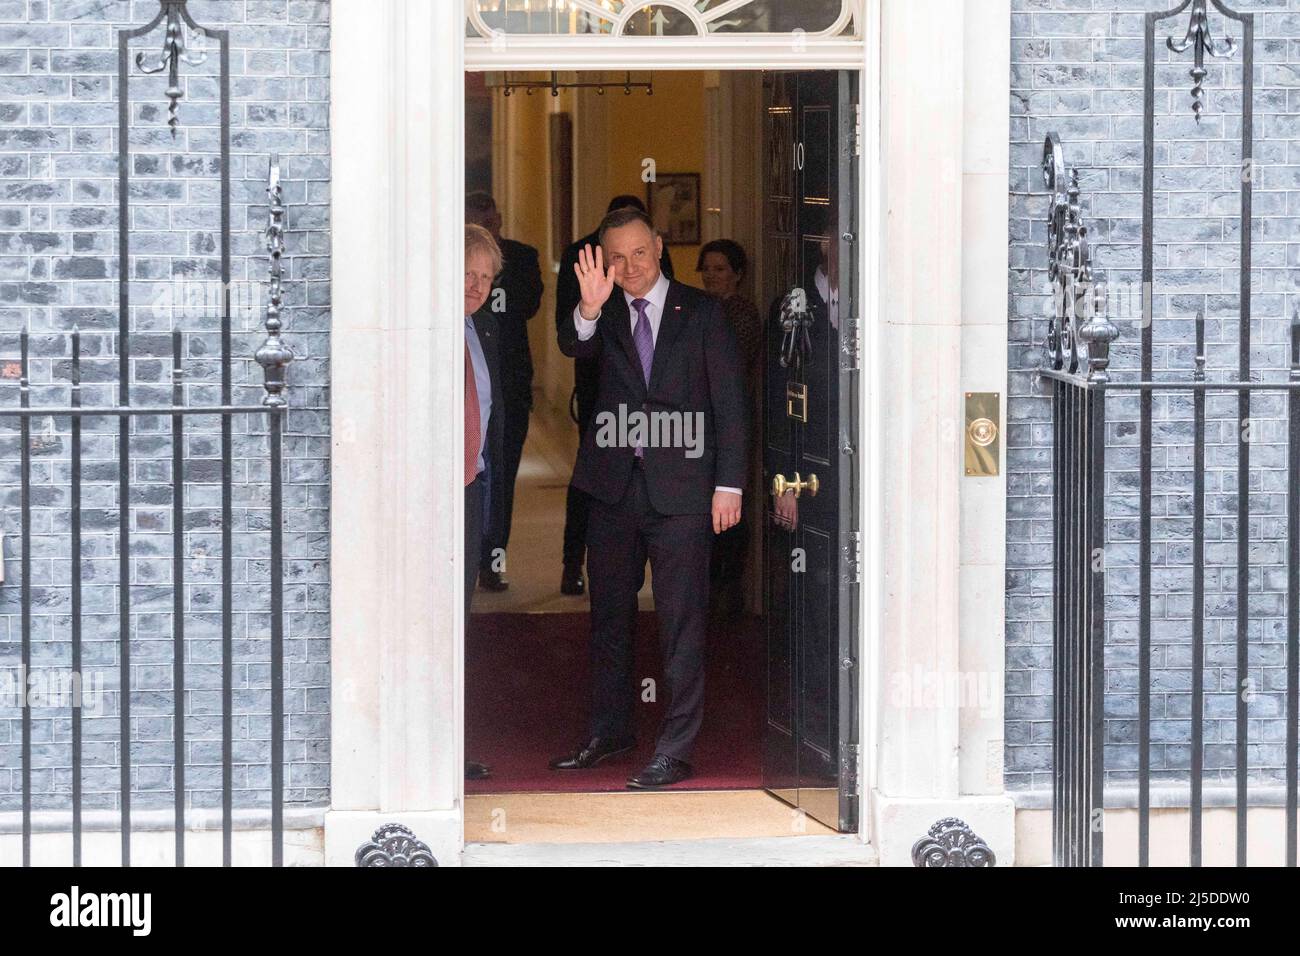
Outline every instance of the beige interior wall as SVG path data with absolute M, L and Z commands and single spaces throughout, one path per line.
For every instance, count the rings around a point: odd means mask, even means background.
M 502 235 L 538 249 L 545 292 L 539 311 L 528 326 L 535 369 L 534 388 L 536 401 L 564 415 L 573 381 L 572 361 L 561 356 L 555 343 L 554 322 L 555 264 L 562 250 L 551 249 L 549 114 L 554 111 L 572 111 L 576 95 L 565 90 L 557 98 L 545 93 L 503 95 L 495 90 L 493 130 L 467 130 L 467 136 L 492 136 L 496 141 L 494 151 L 494 191 L 503 219 Z
M 531 95 L 494 93 L 497 117 L 491 130 L 469 130 L 466 135 L 492 135 L 500 140 L 495 150 L 494 182 L 507 236 L 539 248 L 546 292 L 540 312 L 529 326 L 535 369 L 535 396 L 538 406 L 558 415 L 567 414 L 573 363 L 559 353 L 554 334 L 554 290 L 560 249 L 551 248 L 549 187 L 552 179 L 547 113 L 566 110 L 573 116 L 575 169 L 574 239 L 594 229 L 611 196 L 626 192 L 645 198 L 644 160 L 653 159 L 657 172 L 699 172 L 702 196 L 708 196 L 710 187 L 729 200 L 726 223 L 732 231 L 719 228 L 707 213 L 702 216 L 704 237 L 727 234 L 739 240 L 755 258 L 758 234 L 753 202 L 757 128 L 756 118 L 738 117 L 735 108 L 755 109 L 757 73 L 728 79 L 721 105 L 726 153 L 716 165 L 725 182 L 712 183 L 708 174 L 706 134 L 706 83 L 718 80 L 702 71 L 661 71 L 653 74 L 654 95 L 634 91 L 628 96 L 615 86 L 598 95 L 593 90 L 563 91 L 557 98 L 542 90 Z M 698 245 L 668 247 L 677 279 L 698 286 Z M 591 75 L 565 74 L 565 79 Z
M 705 73 L 696 71 L 654 73 L 654 95 L 613 93 L 609 106 L 609 138 L 602 153 L 608 170 L 607 184 L 610 195 L 629 193 L 646 199 L 646 182 L 642 179 L 643 163 L 652 159 L 658 173 L 705 173 Z M 670 245 L 669 250 L 677 280 L 699 285 L 695 267 L 699 249 L 698 245 Z M 579 166 L 600 161 L 600 156 L 581 155 L 577 159 Z

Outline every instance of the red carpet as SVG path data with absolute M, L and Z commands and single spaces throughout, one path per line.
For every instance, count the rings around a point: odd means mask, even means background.
M 466 756 L 491 766 L 491 779 L 465 782 L 467 793 L 608 791 L 626 789 L 626 780 L 652 757 L 664 695 L 659 657 L 656 617 L 650 612 L 639 614 L 635 674 L 656 679 L 660 701 L 637 704 L 637 751 L 587 772 L 550 771 L 547 761 L 585 742 L 589 690 L 588 673 L 589 614 L 474 614 L 466 648 Z M 743 625 L 733 624 L 711 630 L 707 655 L 704 723 L 691 761 L 696 775 L 673 789 L 748 789 L 761 787 L 762 678 L 760 618 L 746 618 Z

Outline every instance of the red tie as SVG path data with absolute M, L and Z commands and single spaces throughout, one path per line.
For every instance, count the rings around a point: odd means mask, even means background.
M 465 348 L 465 434 L 464 485 L 468 487 L 477 477 L 477 461 L 480 453 L 481 431 L 480 409 L 476 379 L 470 351 L 466 341 Z

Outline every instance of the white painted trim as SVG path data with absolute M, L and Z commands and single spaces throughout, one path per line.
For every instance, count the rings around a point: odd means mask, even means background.
M 569 0 L 571 6 L 610 23 L 610 34 L 511 34 L 492 27 L 483 19 L 476 0 L 465 0 L 466 20 L 479 36 L 468 38 L 467 48 L 478 41 L 498 46 L 526 37 L 588 41 L 646 39 L 655 41 L 693 39 L 720 43 L 731 42 L 731 38 L 776 39 L 787 41 L 797 37 L 800 43 L 821 43 L 836 40 L 850 22 L 861 19 L 860 6 L 877 0 L 842 0 L 840 11 L 832 24 L 819 31 L 798 30 L 787 33 L 763 33 L 755 32 L 709 33 L 707 25 L 754 1 L 750 0 L 729 0 L 701 14 L 689 0 L 644 0 L 640 2 L 630 2 L 617 14 L 597 6 L 594 0 Z M 678 36 L 635 38 L 623 36 L 626 25 L 635 15 L 650 6 L 667 6 L 689 18 L 700 35 L 692 38 Z
M 877 441 L 869 442 L 866 478 L 876 534 L 867 519 L 865 588 L 874 594 L 879 636 L 874 641 L 867 736 L 872 836 L 883 865 L 909 865 L 910 846 L 941 816 L 965 818 L 1005 862 L 1015 858 L 1014 807 L 1001 782 L 1000 716 L 971 717 L 959 694 L 934 693 L 934 686 L 966 688 L 966 674 L 985 668 L 1000 675 L 1005 649 L 1001 620 L 1005 530 L 994 479 L 966 478 L 962 461 L 962 391 L 1005 389 L 1006 139 L 994 128 L 1004 112 L 1009 73 L 1006 0 L 932 0 L 924 6 L 902 0 L 884 0 L 881 9 L 879 128 L 881 132 L 879 201 L 882 282 L 874 302 L 883 312 L 865 330 L 882 336 L 864 383 L 880 392 L 868 406 Z M 927 29 L 938 18 L 951 28 L 937 35 Z M 940 241 L 955 229 L 961 241 Z
M 727 34 L 724 41 L 720 36 L 655 38 L 595 36 L 507 36 L 492 41 L 473 38 L 465 39 L 465 67 L 472 71 L 535 70 L 697 70 L 706 69 L 757 70 L 771 69 L 804 70 L 861 70 L 867 45 L 864 40 L 839 38 L 815 40 L 797 34 L 784 36 Z
M 440 830 L 415 832 L 432 846 L 459 848 L 463 774 L 461 706 L 463 687 L 461 556 L 464 494 L 455 480 L 463 454 L 462 403 L 452 397 L 463 393 L 463 120 L 464 82 L 459 8 L 416 0 L 391 0 L 375 4 L 339 3 L 331 33 L 332 290 L 331 441 L 331 809 L 325 817 L 326 842 L 335 848 L 327 862 L 348 863 L 351 851 L 341 845 L 340 827 L 407 816 Z
M 332 400 L 332 806 L 325 816 L 326 862 L 347 864 L 356 845 L 379 823 L 407 821 L 442 859 L 463 847 L 463 496 L 445 480 L 463 454 L 457 395 L 463 393 L 463 363 L 438 364 L 463 349 L 459 294 L 463 254 L 463 71 L 492 65 L 465 53 L 464 20 L 455 5 L 413 0 L 387 0 L 375 11 L 341 4 L 333 33 L 332 113 L 334 301 Z M 723 69 L 845 69 L 859 71 L 864 123 L 859 262 L 865 360 L 879 363 L 880 268 L 879 0 L 872 0 L 863 23 L 868 39 L 811 44 L 801 52 L 785 37 L 777 43 L 741 36 L 736 43 L 696 45 L 688 38 L 625 40 L 603 52 L 622 68 Z M 869 668 L 861 687 L 863 760 L 869 764 L 877 731 L 873 710 L 880 631 L 881 394 L 873 375 L 863 371 L 863 478 L 866 542 L 859 657 Z M 540 45 L 511 41 L 494 69 L 525 50 L 545 52 L 547 69 L 601 69 L 600 57 L 571 40 Z M 865 842 L 870 816 L 870 766 L 858 770 L 864 783 L 858 840 Z
M 881 328 L 883 287 L 882 254 L 884 234 L 881 115 L 882 79 L 881 64 L 881 0 L 868 0 L 862 23 L 865 40 L 866 61 L 859 78 L 859 99 L 862 123 L 862 154 L 859 167 L 859 231 L 861 238 L 859 274 L 862 350 L 860 381 L 861 457 L 860 471 L 862 494 L 860 509 L 863 540 L 862 580 L 859 601 L 859 644 L 860 836 L 865 843 L 873 840 L 873 801 L 878 771 L 878 716 L 876 704 L 882 689 L 880 682 L 884 562 L 884 542 L 882 534 L 884 453 L 881 438 L 882 401 L 880 369 L 883 357 Z
M 963 126 L 961 171 L 962 319 L 961 392 L 1000 392 L 1003 461 L 997 477 L 963 476 L 960 481 L 959 666 L 962 678 L 983 697 L 978 706 L 961 707 L 959 731 L 961 794 L 991 794 L 1004 792 L 1006 537 L 1006 418 L 1008 390 L 1007 302 L 1010 270 L 1005 218 L 1010 185 L 1010 114 L 1006 107 L 1011 61 L 1010 0 L 964 0 Z
M 541 68 L 564 71 L 606 68 L 590 59 L 597 46 L 621 69 L 730 70 L 800 69 L 853 70 L 859 74 L 859 98 L 863 105 L 863 152 L 859 181 L 861 250 L 858 259 L 864 355 L 869 363 L 880 361 L 880 230 L 883 226 L 880 190 L 880 0 L 865 0 L 862 40 L 821 42 L 796 51 L 794 37 L 758 37 L 733 44 L 717 42 L 717 38 L 508 37 L 493 43 L 471 39 L 465 40 L 465 71 Z M 877 376 L 864 367 L 860 392 L 864 459 L 860 464 L 863 492 L 860 508 L 864 527 L 864 568 L 860 607 L 858 661 L 867 663 L 869 679 L 859 682 L 860 797 L 858 841 L 869 842 L 871 813 L 869 775 L 874 752 L 876 675 L 881 633 L 879 582 L 884 562 L 880 529 L 882 452 L 879 436 L 881 394 Z M 463 701 L 463 674 L 458 685 L 458 699 Z M 521 58 L 521 51 L 538 58 L 536 63 Z M 463 706 L 459 726 L 463 736 Z
M 465 347 L 463 314 L 464 262 L 464 191 L 465 173 L 464 60 L 463 19 L 450 4 L 437 4 L 435 36 L 451 34 L 457 37 L 450 55 L 441 59 L 434 86 L 435 108 L 433 115 L 439 117 L 444 128 L 433 151 L 432 167 L 434 232 L 436 236 L 434 290 L 435 315 L 458 317 L 451 338 L 455 349 L 450 353 L 459 359 Z M 464 496 L 460 481 L 456 480 L 454 496 L 454 547 L 450 563 L 453 569 L 455 602 L 452 608 L 453 638 L 454 789 L 457 851 L 464 847 L 464 767 L 465 691 L 464 658 L 465 635 L 464 604 Z M 455 399 L 465 394 L 463 361 L 453 362 L 457 370 L 455 391 L 445 404 L 452 415 L 455 463 L 464 462 L 463 403 Z M 460 475 L 459 466 L 449 473 Z
M 674 0 L 656 0 L 657 5 L 667 6 L 686 16 L 700 34 L 706 34 L 708 29 L 706 18 L 701 16 L 695 8 Z M 638 4 L 628 3 L 623 9 L 615 21 L 612 33 L 615 37 L 622 38 L 628 24 L 635 15 L 643 10 L 649 4 Z M 750 2 L 750 0 L 733 0 L 740 3 Z

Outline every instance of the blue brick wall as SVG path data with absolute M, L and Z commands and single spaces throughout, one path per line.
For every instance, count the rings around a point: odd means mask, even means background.
M 252 355 L 264 338 L 266 167 L 272 151 L 281 155 L 287 208 L 284 301 L 285 340 L 293 349 L 285 446 L 286 788 L 291 804 L 328 803 L 328 336 L 330 316 L 328 66 L 328 0 L 192 0 L 188 6 L 196 22 L 230 32 L 233 339 L 235 401 L 260 402 L 262 374 Z M 117 30 L 146 24 L 159 10 L 155 0 L 0 0 L 0 405 L 17 405 L 18 330 L 31 329 L 33 405 L 69 401 L 70 329 L 81 330 L 85 404 L 114 404 L 117 375 Z M 220 170 L 216 43 L 205 64 L 182 65 L 178 136 L 167 131 L 166 76 L 131 71 L 132 401 L 141 404 L 170 402 L 170 329 L 182 330 L 187 402 L 214 405 L 220 398 Z M 171 806 L 173 785 L 171 419 L 135 418 L 131 440 L 131 757 L 133 808 Z M 234 788 L 237 807 L 267 806 L 269 792 L 270 712 L 268 443 L 262 418 L 234 418 Z M 221 805 L 221 471 L 219 418 L 186 419 L 186 793 L 193 808 Z M 117 421 L 91 418 L 84 426 L 83 543 L 80 568 L 84 591 L 84 806 L 116 808 L 122 751 L 119 733 Z M 33 426 L 32 518 L 33 674 L 39 687 L 70 672 L 70 431 L 68 419 L 37 418 Z M 4 533 L 5 584 L 0 585 L 0 812 L 20 807 L 20 729 L 17 690 L 20 639 L 19 436 L 15 418 L 0 418 L 0 528 Z M 33 790 L 36 809 L 68 807 L 72 790 L 69 707 L 33 700 Z M 156 60 L 164 34 L 157 30 L 130 48 Z
M 1063 139 L 1067 165 L 1078 167 L 1097 265 L 1114 291 L 1112 316 L 1122 332 L 1112 361 L 1118 377 L 1134 377 L 1140 361 L 1143 20 L 1146 11 L 1166 11 L 1167 0 L 1012 0 L 1012 45 L 1008 457 L 1006 782 L 1011 789 L 1048 787 L 1051 779 L 1051 439 L 1049 394 L 1033 375 L 1046 325 L 1044 193 L 1039 165 L 1044 137 L 1053 130 Z M 1167 50 L 1164 37 L 1184 38 L 1186 13 L 1160 24 L 1157 33 L 1154 361 L 1158 376 L 1191 378 L 1194 355 L 1194 314 L 1206 311 L 1208 378 L 1232 380 L 1238 364 L 1241 58 L 1207 59 L 1206 110 L 1199 126 L 1191 112 L 1190 52 L 1180 57 Z M 1284 399 L 1276 393 L 1256 396 L 1252 405 L 1249 504 L 1250 673 L 1236 674 L 1237 437 L 1241 426 L 1234 392 L 1207 400 L 1205 736 L 1207 781 L 1233 779 L 1236 689 L 1249 679 L 1248 759 L 1254 779 L 1278 782 L 1284 764 L 1286 431 Z M 1252 366 L 1256 380 L 1284 380 L 1288 366 L 1288 315 L 1296 304 L 1300 196 L 1300 0 L 1239 0 L 1234 8 L 1256 13 Z M 1156 779 L 1186 779 L 1191 760 L 1192 400 L 1183 393 L 1154 400 L 1152 539 L 1152 768 Z M 1107 400 L 1107 582 L 1106 762 L 1111 783 L 1132 782 L 1137 764 L 1138 399 L 1114 394 Z M 1240 36 L 1240 28 L 1210 8 L 1213 35 Z

